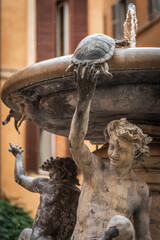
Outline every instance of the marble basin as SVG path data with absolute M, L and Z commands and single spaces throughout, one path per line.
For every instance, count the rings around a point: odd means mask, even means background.
M 94 97 L 92 102 L 88 133 L 86 138 L 93 143 L 100 144 L 104 143 L 103 130 L 109 121 L 125 117 L 130 121 L 139 125 L 146 132 L 155 138 L 159 138 L 160 134 L 160 48 L 118 48 L 109 63 L 110 72 L 113 74 L 113 78 L 109 79 L 102 74 L 99 77 Z M 72 72 L 64 72 L 70 63 L 71 55 L 68 55 L 40 62 L 22 69 L 10 77 L 3 86 L 1 96 L 2 100 L 10 109 L 23 114 L 42 128 L 52 133 L 68 137 L 71 120 L 73 115 L 77 99 L 77 95 L 75 87 L 74 78 Z

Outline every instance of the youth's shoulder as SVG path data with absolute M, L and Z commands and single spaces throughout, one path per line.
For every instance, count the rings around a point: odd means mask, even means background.
M 142 198 L 146 198 L 145 199 L 150 197 L 151 193 L 150 195 L 150 189 L 148 185 L 145 181 L 138 177 L 137 176 L 136 182 L 137 186 L 136 186 L 140 197 L 141 196 Z
M 93 153 L 91 153 L 91 157 L 93 166 L 98 165 L 99 166 L 102 162 L 102 158 Z
M 45 177 L 38 177 L 39 178 L 35 178 L 33 181 L 33 183 L 36 187 L 37 185 L 37 188 L 45 187 L 49 182 L 49 178 Z
M 93 153 L 92 154 L 92 164 L 94 169 L 99 169 L 104 170 L 105 169 L 109 169 L 109 166 L 110 162 L 109 158 L 102 158 L 98 156 Z
M 34 179 L 34 182 L 37 183 L 47 183 L 50 179 L 47 177 L 38 177 Z

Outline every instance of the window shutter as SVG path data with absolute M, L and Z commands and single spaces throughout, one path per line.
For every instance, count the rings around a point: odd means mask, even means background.
M 34 172 L 38 172 L 39 166 L 39 159 L 40 155 L 39 150 L 39 142 L 40 132 L 39 127 L 32 122 L 28 121 L 26 123 L 26 169 L 29 173 L 29 171 Z
M 40 61 L 55 57 L 56 55 L 56 2 L 53 0 L 37 0 L 36 17 L 37 15 L 37 61 Z
M 118 39 L 119 39 L 123 38 L 124 34 L 124 31 L 123 24 L 126 18 L 127 8 L 128 10 L 128 4 L 130 3 L 134 3 L 134 1 L 132 0 L 122 0 L 117 2 L 112 5 L 112 21 L 113 37 L 114 37 Z
M 148 0 L 148 15 L 149 19 L 151 19 L 155 17 L 160 11 L 160 1 L 158 0 Z
M 87 36 L 87 30 L 88 32 L 87 25 L 88 25 L 87 20 L 87 0 L 71 0 L 69 1 L 70 19 L 69 23 L 70 29 L 70 43 L 69 50 L 70 48 L 70 53 L 73 53 L 78 44 L 83 38 Z
M 116 2 L 116 3 L 112 5 L 112 25 L 113 33 L 113 37 L 119 38 L 120 32 L 120 2 Z
M 56 56 L 56 22 L 56 2 L 53 0 L 37 0 L 36 3 L 36 19 L 37 25 L 36 29 L 37 51 L 37 62 L 42 61 Z M 38 126 L 32 122 L 28 121 L 27 120 L 26 127 L 26 170 L 29 171 L 37 172 L 39 168 L 39 164 L 40 154 L 39 150 L 40 144 L 40 130 Z

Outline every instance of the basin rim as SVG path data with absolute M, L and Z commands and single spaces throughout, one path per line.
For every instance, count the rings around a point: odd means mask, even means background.
M 39 62 L 29 66 L 21 69 L 12 75 L 5 83 L 2 88 L 1 94 L 1 98 L 5 105 L 6 105 L 10 108 L 14 108 L 16 106 L 10 102 L 9 97 L 10 93 L 17 92 L 19 89 L 30 86 L 30 85 L 46 81 L 50 79 L 66 77 L 67 76 L 73 75 L 72 72 L 67 72 L 65 71 L 69 64 L 71 59 L 72 55 L 66 55 L 68 56 L 63 56 Z M 108 61 L 110 72 L 118 71 L 135 70 L 147 70 L 160 69 L 160 48 L 149 47 L 141 48 L 118 48 L 116 49 L 113 57 Z

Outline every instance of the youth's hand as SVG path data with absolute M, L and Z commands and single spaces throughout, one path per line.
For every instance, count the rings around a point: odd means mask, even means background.
M 98 77 L 100 73 L 100 72 L 98 69 L 95 73 L 95 65 L 93 64 L 92 66 L 88 64 L 87 63 L 85 67 L 81 65 L 83 64 L 79 64 L 77 70 L 74 70 L 75 81 L 77 92 L 78 92 L 79 100 L 86 101 L 84 100 L 89 100 L 91 99 L 93 95 L 95 90 Z
M 11 152 L 16 158 L 18 154 L 22 154 L 24 150 L 23 151 L 22 147 L 18 147 L 18 145 L 15 146 L 11 143 L 9 143 L 10 146 L 8 150 L 10 152 Z

